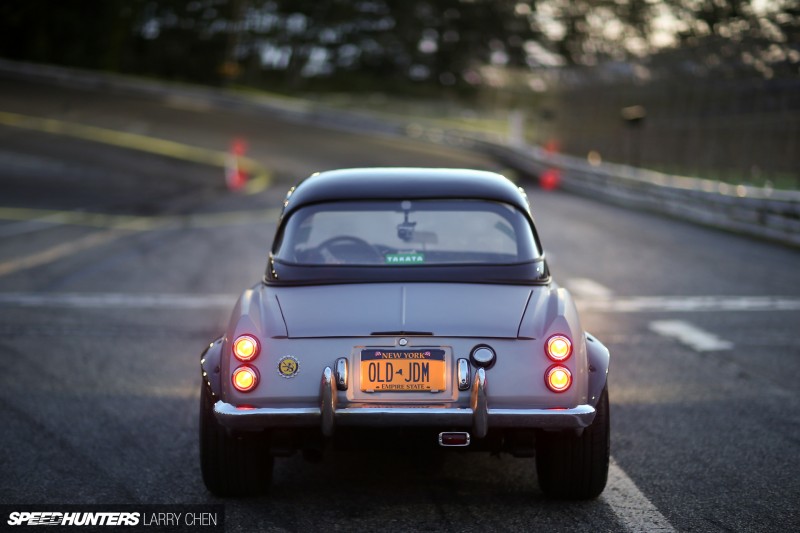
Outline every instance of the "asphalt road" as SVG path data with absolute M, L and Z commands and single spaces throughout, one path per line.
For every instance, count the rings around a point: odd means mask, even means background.
M 350 166 L 389 165 L 498 168 L 480 155 L 425 143 L 306 127 L 260 113 L 220 111 L 193 100 L 148 98 L 0 80 L 0 111 L 122 131 L 222 151 L 238 136 L 247 140 L 249 154 L 273 172 L 272 186 L 255 195 L 228 192 L 220 168 L 19 126 L 0 126 L 0 504 L 221 503 L 206 492 L 199 474 L 197 442 L 198 357 L 205 344 L 221 332 L 239 291 L 259 281 L 274 228 L 275 211 L 289 185 L 314 171 Z M 584 325 L 611 348 L 612 477 L 608 490 L 597 501 L 577 503 L 546 500 L 537 487 L 533 460 L 453 453 L 438 471 L 414 455 L 331 453 L 322 464 L 306 463 L 300 456 L 277 460 L 272 494 L 262 498 L 225 501 L 228 531 L 388 530 L 455 531 L 651 531 L 800 531 L 800 254 L 795 250 L 556 192 L 543 192 L 528 184 L 533 208 L 556 280 L 571 288 L 581 302 Z

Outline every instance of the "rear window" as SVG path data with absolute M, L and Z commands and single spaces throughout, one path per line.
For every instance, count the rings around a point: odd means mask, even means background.
M 406 200 L 402 201 L 376 201 L 334 202 L 306 206 L 295 212 L 287 222 L 282 237 L 276 246 L 275 259 L 283 263 L 301 265 L 336 265 L 407 266 L 453 264 L 512 264 L 532 261 L 540 256 L 527 218 L 517 208 L 501 203 L 476 200 Z

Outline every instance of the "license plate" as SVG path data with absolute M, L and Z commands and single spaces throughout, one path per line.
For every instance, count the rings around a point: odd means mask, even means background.
M 445 364 L 445 351 L 440 349 L 401 350 L 365 349 L 361 351 L 360 371 L 361 379 L 361 390 L 367 392 L 434 392 L 443 391 L 446 387 Z

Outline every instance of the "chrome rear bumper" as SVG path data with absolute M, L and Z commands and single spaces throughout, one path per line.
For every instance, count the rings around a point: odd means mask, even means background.
M 590 405 L 582 405 L 567 409 L 493 409 L 488 407 L 486 391 L 486 377 L 483 369 L 478 369 L 471 388 L 470 407 L 425 406 L 413 407 L 389 407 L 370 404 L 353 404 L 344 408 L 337 408 L 336 383 L 331 369 L 327 367 L 323 373 L 320 388 L 320 406 L 308 408 L 250 408 L 242 409 L 221 401 L 215 403 L 214 412 L 219 423 L 231 429 L 255 431 L 270 428 L 319 427 L 325 436 L 332 436 L 336 426 L 396 427 L 470 427 L 473 438 L 484 438 L 490 428 L 580 429 L 589 426 L 595 417 L 595 408 Z

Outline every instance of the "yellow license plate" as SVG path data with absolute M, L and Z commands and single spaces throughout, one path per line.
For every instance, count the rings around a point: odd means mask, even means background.
M 360 371 L 361 379 L 361 390 L 367 392 L 422 392 L 443 391 L 446 387 L 446 378 L 445 351 L 440 349 L 401 350 L 365 349 L 361 351 Z

